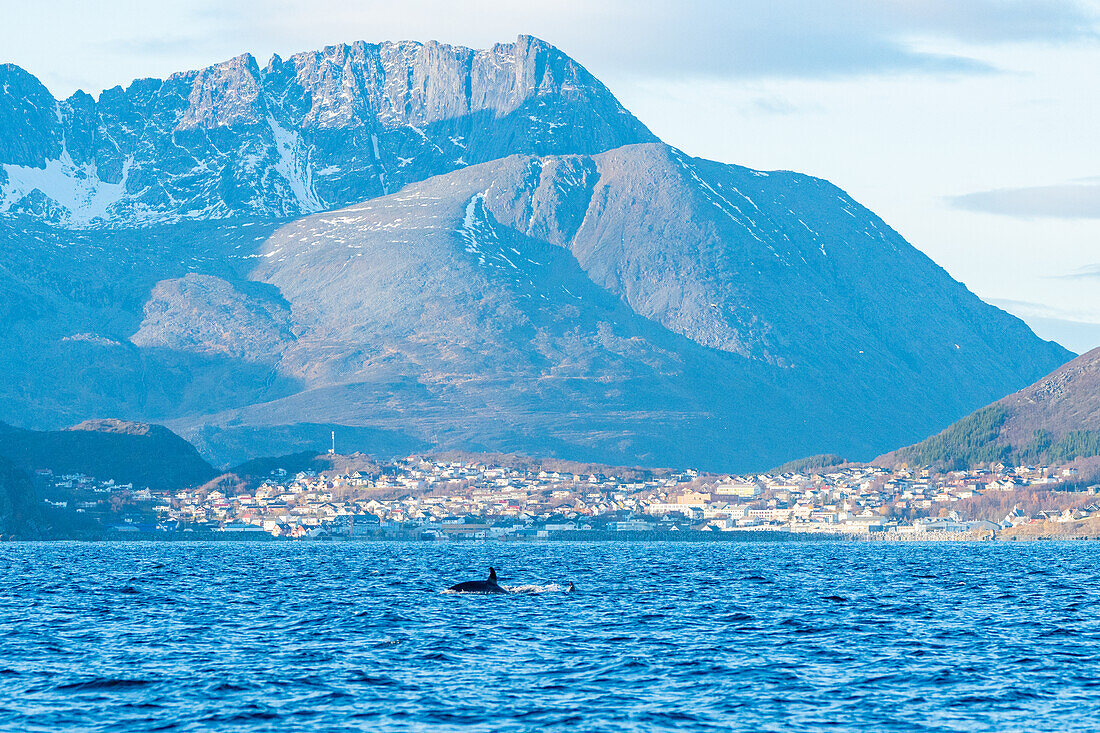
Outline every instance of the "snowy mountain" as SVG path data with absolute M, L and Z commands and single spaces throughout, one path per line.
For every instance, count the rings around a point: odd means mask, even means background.
M 282 59 L 275 56 L 262 68 L 247 54 L 201 70 L 175 74 L 165 80 L 143 79 L 102 92 L 98 100 L 81 91 L 60 102 L 32 75 L 13 65 L 0 66 L 0 215 L 22 215 L 74 227 L 129 225 L 248 216 L 288 217 L 328 209 L 395 191 L 406 184 L 468 165 L 518 153 L 600 152 L 623 144 L 656 139 L 593 76 L 558 50 L 536 39 L 523 37 L 483 51 L 428 42 L 339 45 Z
M 865 459 L 934 432 L 974 409 L 1034 381 L 1070 358 L 1069 351 L 1037 338 L 1021 321 L 984 303 L 846 193 L 826 181 L 795 173 L 761 171 L 701 160 L 659 142 L 577 63 L 541 41 L 522 39 L 484 51 L 415 43 L 337 46 L 259 67 L 248 58 L 60 103 L 26 73 L 8 66 L 0 102 L 0 209 L 0 421 L 45 430 L 104 415 L 167 424 L 218 464 L 318 447 L 334 428 L 343 449 L 395 453 L 442 448 L 521 452 L 616 464 L 690 465 L 717 470 L 763 469 L 802 455 L 830 453 Z

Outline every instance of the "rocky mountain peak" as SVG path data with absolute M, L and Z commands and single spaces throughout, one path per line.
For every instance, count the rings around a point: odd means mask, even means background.
M 56 100 L 38 79 L 18 66 L 11 64 L 0 64 L 0 144 L 0 161 L 21 165 L 40 165 L 46 160 L 59 155 L 60 117 Z M 4 177 L 0 173 L 0 184 Z
M 188 106 L 175 129 L 179 130 L 261 124 L 265 118 L 266 108 L 261 71 L 252 55 L 246 53 L 222 63 L 213 65 L 194 74 L 179 75 L 184 79 L 193 76 L 188 101 Z
M 0 215 L 27 217 L 72 227 L 123 226 L 182 220 L 253 216 L 282 218 L 332 208 L 393 191 L 411 182 L 510 154 L 598 153 L 628 143 L 654 141 L 653 135 L 582 66 L 551 45 L 526 35 L 514 42 L 480 50 L 432 42 L 344 43 L 269 61 L 262 69 L 249 53 L 202 69 L 174 74 L 164 80 L 144 79 L 102 92 L 98 101 L 81 93 L 59 104 L 33 76 L 14 66 L 2 73 L 11 94 L 0 95 Z

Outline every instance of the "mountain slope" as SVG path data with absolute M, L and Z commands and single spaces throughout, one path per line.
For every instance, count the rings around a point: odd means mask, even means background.
M 308 217 L 283 227 L 265 242 L 250 277 L 276 288 L 286 300 L 295 336 L 269 349 L 281 372 L 299 381 L 305 392 L 272 402 L 170 423 L 215 456 L 241 431 L 323 421 L 405 432 L 434 448 L 468 445 L 541 453 L 567 451 L 588 459 L 602 455 L 629 462 L 766 467 L 803 450 L 870 456 L 896 439 L 936 428 L 944 414 L 959 414 L 1064 360 L 1066 351 L 1035 338 L 1022 322 L 980 301 L 880 221 L 829 183 L 796 174 L 762 172 L 693 160 L 662 144 L 642 144 L 591 156 L 516 156 L 457 171 L 342 211 Z M 182 332 L 217 312 L 213 303 L 177 324 Z M 157 316 L 162 343 L 180 343 L 175 326 Z M 154 299 L 146 313 L 168 310 Z
M 964 468 L 994 461 L 1017 463 L 1066 463 L 1076 459 L 1100 456 L 1100 349 L 1096 349 L 1071 361 L 1035 383 L 971 414 L 936 435 L 916 444 L 882 456 L 875 461 L 886 466 L 903 462 L 921 465 L 938 464 L 954 468 Z
M 533 178 L 523 181 L 494 172 L 488 206 L 513 227 L 569 248 L 593 281 L 627 301 L 636 312 L 702 344 L 782 366 L 811 369 L 824 359 L 856 369 L 924 370 L 937 360 L 962 365 L 977 378 L 996 381 L 1007 366 L 1013 378 L 1034 378 L 1036 366 L 1029 357 L 1004 356 L 1004 351 L 1027 341 L 1044 351 L 1041 363 L 1061 363 L 1069 353 L 1054 344 L 1041 344 L 1021 321 L 983 303 L 874 215 L 829 182 L 790 172 L 764 172 L 692 158 L 663 144 L 627 146 L 597 156 L 531 163 Z M 574 202 L 562 199 L 568 189 L 580 195 Z M 573 183 L 587 173 L 586 185 Z
M 523 35 L 514 43 L 478 50 L 435 43 L 342 44 L 271 61 L 262 69 L 249 54 L 203 69 L 175 74 L 165 80 L 145 79 L 104 91 L 97 100 L 81 91 L 59 102 L 30 73 L 9 64 L 0 67 L 0 215 L 24 215 L 69 226 L 135 224 L 242 216 L 288 217 L 330 208 L 398 190 L 408 182 L 515 153 L 597 152 L 656 138 L 580 65 L 545 42 Z

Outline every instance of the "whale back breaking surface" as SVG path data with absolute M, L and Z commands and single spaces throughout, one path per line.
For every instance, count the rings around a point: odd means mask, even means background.
M 457 593 L 492 594 L 504 593 L 508 592 L 498 584 L 495 568 L 490 567 L 488 579 L 484 581 L 467 581 L 456 584 L 447 589 L 448 591 Z

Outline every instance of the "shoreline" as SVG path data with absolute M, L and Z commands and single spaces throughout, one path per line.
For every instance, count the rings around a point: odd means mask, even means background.
M 739 542 L 756 544 L 785 543 L 817 544 L 826 543 L 852 543 L 883 544 L 906 543 L 998 543 L 1084 541 L 1098 541 L 1100 537 L 1076 535 L 1039 535 L 977 536 L 965 533 L 945 532 L 856 534 L 852 533 L 816 533 L 758 530 L 739 532 L 715 532 L 685 531 L 676 533 L 662 532 L 573 531 L 552 533 L 541 537 L 475 537 L 429 538 L 416 535 L 382 534 L 353 537 L 331 536 L 312 538 L 286 538 L 258 532 L 117 533 L 107 536 L 15 537 L 0 539 L 0 544 L 59 543 L 238 543 L 242 542 L 323 544 L 364 543 L 418 543 L 443 545 L 453 543 L 496 542 L 504 544 L 573 543 L 666 543 L 670 544 Z

